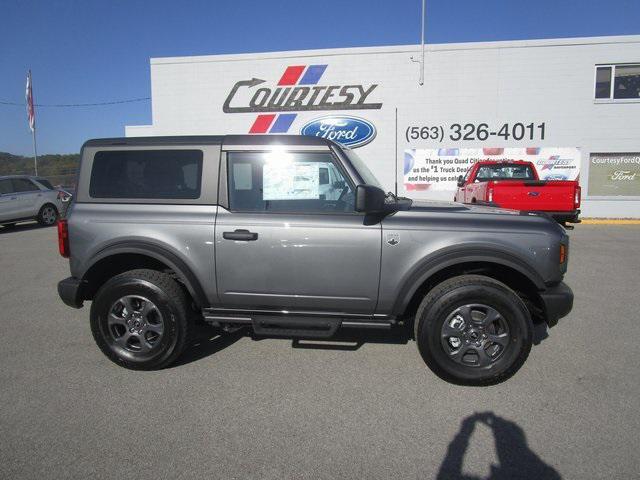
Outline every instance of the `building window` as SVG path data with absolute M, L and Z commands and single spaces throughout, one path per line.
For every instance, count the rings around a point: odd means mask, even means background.
M 633 100 L 640 101 L 640 64 L 622 64 L 618 65 L 602 65 L 596 66 L 595 87 L 595 99 L 606 101 L 624 101 Z

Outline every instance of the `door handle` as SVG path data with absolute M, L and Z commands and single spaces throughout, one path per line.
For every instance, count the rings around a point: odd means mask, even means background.
M 252 241 L 258 240 L 258 233 L 252 232 L 248 230 L 242 229 L 238 229 L 232 232 L 223 232 L 223 238 L 229 240 Z
M 11 197 L 11 200 L 15 200 L 18 198 L 14 196 L 15 197 Z

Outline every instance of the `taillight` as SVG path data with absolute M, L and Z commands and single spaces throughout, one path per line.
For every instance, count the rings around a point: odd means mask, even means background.
M 488 202 L 492 203 L 493 201 L 493 188 L 489 187 L 488 192 Z
M 578 209 L 580 207 L 581 199 L 581 188 L 578 184 L 576 187 L 574 202 L 574 209 Z
M 70 254 L 69 245 L 68 228 L 68 224 L 66 219 L 60 219 L 57 224 L 58 236 L 59 252 L 61 256 L 65 258 L 69 258 Z

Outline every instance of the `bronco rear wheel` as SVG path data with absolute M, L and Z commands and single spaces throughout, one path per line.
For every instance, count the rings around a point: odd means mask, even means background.
M 95 296 L 91 309 L 91 328 L 95 341 L 106 356 L 114 362 L 127 368 L 148 370 L 161 368 L 170 364 L 180 355 L 186 346 L 192 330 L 191 319 L 188 313 L 186 296 L 176 281 L 166 274 L 157 271 L 140 269 L 131 271 L 115 276 L 104 284 Z
M 445 281 L 430 291 L 418 309 L 415 320 L 415 337 L 420 353 L 427 364 L 439 377 L 454 383 L 468 385 L 487 385 L 499 383 L 509 378 L 522 366 L 530 351 L 532 343 L 533 327 L 529 312 L 517 294 L 504 284 L 492 278 L 478 275 L 462 275 Z

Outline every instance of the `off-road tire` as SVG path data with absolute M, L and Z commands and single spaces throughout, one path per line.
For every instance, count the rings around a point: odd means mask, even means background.
M 518 295 L 506 285 L 492 278 L 480 275 L 462 275 L 446 280 L 432 289 L 425 297 L 418 308 L 414 322 L 414 337 L 422 357 L 430 369 L 442 379 L 456 384 L 479 386 L 496 384 L 504 381 L 516 373 L 528 357 L 532 345 L 533 335 L 533 326 L 530 314 L 524 303 Z M 443 324 L 450 314 L 463 305 L 478 303 L 489 306 L 497 310 L 509 327 L 509 342 L 500 358 L 486 367 L 462 365 L 451 359 L 441 343 L 441 335 Z
M 102 286 L 94 297 L 90 314 L 90 321 L 92 333 L 97 344 L 104 354 L 115 363 L 129 369 L 140 370 L 152 370 L 164 368 L 174 362 L 184 350 L 193 335 L 193 318 L 188 309 L 189 302 L 186 294 L 174 279 L 167 274 L 153 270 L 139 269 L 126 272 L 113 277 Z M 147 298 L 156 305 L 163 318 L 164 326 L 163 336 L 157 350 L 146 355 L 130 353 L 114 345 L 107 324 L 107 317 L 112 306 L 118 299 L 127 295 L 138 295 Z

